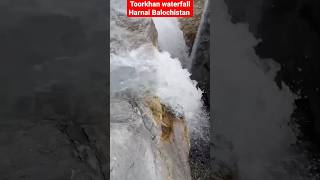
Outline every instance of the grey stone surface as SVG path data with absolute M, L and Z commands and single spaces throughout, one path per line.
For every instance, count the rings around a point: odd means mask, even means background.
M 49 0 L 43 1 L 36 0 L 32 1 L 5 1 L 0 1 L 0 59 L 0 130 L 0 179 L 16 180 L 23 179 L 41 180 L 45 179 L 56 180 L 69 179 L 74 180 L 107 179 L 108 173 L 108 151 L 106 97 L 106 73 L 107 63 L 105 59 L 104 48 L 106 36 L 105 22 L 106 14 L 104 1 L 53 1 Z

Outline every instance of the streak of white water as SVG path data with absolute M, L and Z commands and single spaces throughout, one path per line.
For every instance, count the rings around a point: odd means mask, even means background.
M 291 164 L 298 159 L 298 155 L 291 151 L 291 144 L 296 141 L 296 136 L 289 125 L 291 113 L 293 112 L 293 104 L 295 97 L 286 86 L 281 91 L 277 86 L 273 79 L 278 65 L 271 60 L 261 60 L 255 53 L 253 48 L 259 41 L 249 32 L 247 24 L 232 24 L 224 0 L 214 0 L 214 13 L 215 43 L 213 68 L 214 78 L 214 83 L 213 87 L 215 127 L 216 133 L 224 137 L 233 144 L 231 151 L 235 160 L 234 161 L 237 167 L 237 172 L 240 180 L 284 180 L 303 179 L 296 174 L 288 172 L 284 164 Z M 215 156 L 222 159 L 229 161 L 224 149 L 220 150 L 216 149 Z M 258 64 L 263 61 L 271 62 L 267 65 L 272 69 L 266 73 Z
M 191 60 L 188 56 L 186 43 L 183 34 L 182 30 L 180 28 L 180 24 L 177 18 L 153 18 L 158 34 L 158 41 L 160 50 L 163 51 L 169 52 L 171 56 L 179 59 L 185 71 L 191 67 Z M 197 111 L 198 112 L 194 111 L 192 118 L 188 123 L 192 134 L 191 138 L 200 138 L 205 139 L 209 138 L 205 134 L 204 128 L 208 128 L 208 114 L 205 109 L 201 108 L 198 108 Z M 202 100 L 198 99 L 196 100 L 194 99 L 188 102 L 192 104 L 197 104 Z M 170 64 L 167 65 L 167 68 L 169 68 Z M 176 83 L 182 83 L 177 81 Z M 202 101 L 200 106 L 202 107 Z M 176 96 L 178 97 L 179 92 Z M 196 107 L 200 107 L 199 105 Z
M 127 18 L 125 14 L 125 0 L 111 0 L 111 22 L 110 37 L 111 41 L 110 66 L 110 97 L 112 101 L 110 111 L 111 118 L 110 161 L 111 179 L 116 180 L 131 179 L 148 180 L 171 179 L 190 179 L 189 167 L 187 159 L 188 145 L 184 146 L 178 145 L 181 143 L 169 143 L 164 146 L 159 142 L 153 133 L 159 134 L 157 127 L 153 125 L 152 116 L 145 119 L 148 109 L 140 110 L 138 107 L 145 98 L 151 96 L 155 96 L 159 97 L 160 101 L 178 115 L 184 115 L 192 133 L 193 129 L 197 129 L 193 122 L 198 121 L 202 111 L 202 100 L 201 102 L 202 91 L 196 87 L 196 82 L 191 80 L 189 71 L 183 68 L 179 59 L 174 57 L 180 57 L 180 47 L 182 35 L 174 34 L 169 38 L 173 46 L 162 45 L 164 36 L 160 32 L 159 39 L 160 46 L 170 48 L 160 52 L 152 43 L 155 37 L 156 32 L 151 19 L 143 18 Z M 180 151 L 187 155 L 184 157 L 179 156 Z M 186 162 L 185 166 L 181 165 L 180 161 Z M 146 126 L 146 121 L 152 126 Z
M 201 100 L 202 92 L 196 88 L 196 83 L 190 79 L 190 73 L 181 67 L 181 63 L 177 59 L 171 58 L 169 53 L 165 52 L 160 52 L 153 47 L 146 46 L 129 52 L 131 53 L 119 55 L 111 54 L 111 93 L 129 90 L 138 96 L 142 97 L 148 94 L 159 97 L 162 102 L 175 110 L 177 114 L 184 115 L 188 121 L 194 120 L 194 116 L 201 110 L 202 104 Z
M 158 32 L 158 41 L 160 50 L 169 52 L 174 58 L 179 58 L 182 63 L 183 66 L 186 67 L 190 64 L 188 56 L 187 49 L 182 30 L 180 29 L 180 25 L 177 18 L 153 18 L 156 28 Z

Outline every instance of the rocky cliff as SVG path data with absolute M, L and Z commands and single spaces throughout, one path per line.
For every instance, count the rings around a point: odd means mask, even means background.
M 183 32 L 186 43 L 189 49 L 189 53 L 191 53 L 191 50 L 193 46 L 196 36 L 203 12 L 205 1 L 206 0 L 195 0 L 194 3 L 194 16 L 191 18 L 179 18 L 180 25 Z
M 185 179 L 190 180 L 190 173 L 188 161 L 189 147 L 189 134 L 185 120 L 177 118 L 167 109 L 160 102 L 156 97 L 143 103 L 118 99 L 111 99 L 111 150 L 110 154 L 111 160 L 111 179 L 137 179 L 146 180 L 154 179 L 165 180 L 170 179 L 174 180 Z
M 156 30 L 152 19 L 142 18 L 127 18 L 123 10 L 125 1 L 113 1 L 111 9 L 111 95 L 110 112 L 111 122 L 110 131 L 111 143 L 110 162 L 111 179 L 118 180 L 132 179 L 147 180 L 191 180 L 189 161 L 189 153 L 190 145 L 188 121 L 192 115 L 188 113 L 188 107 L 192 104 L 184 104 L 182 96 L 176 94 L 179 90 L 185 81 L 190 85 L 189 89 L 194 90 L 198 92 L 187 74 L 187 71 L 182 69 L 181 63 L 176 59 L 172 59 L 168 53 L 158 51 L 157 46 L 158 39 Z M 201 97 L 196 96 L 195 104 L 197 104 Z M 175 73 L 177 80 L 172 79 L 172 73 Z M 193 99 L 193 95 L 189 98 Z
M 210 19 L 209 6 L 210 8 L 209 2 L 205 4 L 205 5 L 200 23 L 195 41 L 193 45 L 192 51 L 190 56 L 192 64 L 191 65 L 191 71 L 192 75 L 191 78 L 197 81 L 200 88 L 204 91 L 204 95 L 203 98 L 205 103 L 209 108 L 210 106 Z

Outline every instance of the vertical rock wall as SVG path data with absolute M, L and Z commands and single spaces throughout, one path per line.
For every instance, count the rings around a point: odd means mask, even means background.
M 194 0 L 194 16 L 191 18 L 180 18 L 179 20 L 182 31 L 183 31 L 185 40 L 187 45 L 189 49 L 189 53 L 191 53 L 191 50 L 193 46 L 194 41 L 196 37 L 196 36 L 203 12 L 205 1 L 206 0 Z

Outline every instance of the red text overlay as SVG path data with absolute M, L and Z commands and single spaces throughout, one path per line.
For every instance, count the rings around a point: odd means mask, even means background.
M 127 0 L 127 16 L 130 17 L 192 17 L 193 15 L 193 0 Z

